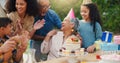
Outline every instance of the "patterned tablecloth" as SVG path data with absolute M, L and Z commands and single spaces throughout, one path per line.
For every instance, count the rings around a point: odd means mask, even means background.
M 94 53 L 90 53 L 86 55 L 78 56 L 72 56 L 68 57 L 70 56 L 66 57 L 63 57 L 59 58 L 46 61 L 40 62 L 38 63 L 80 63 L 81 60 L 81 63 L 99 63 L 98 60 L 97 58 L 96 60 L 96 55 L 101 55 L 101 51 L 98 51 Z

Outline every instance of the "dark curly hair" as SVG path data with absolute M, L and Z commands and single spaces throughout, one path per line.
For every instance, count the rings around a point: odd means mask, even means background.
M 12 20 L 7 17 L 0 17 L 0 27 L 6 27 L 7 25 L 12 23 Z
M 37 0 L 24 0 L 27 4 L 26 14 L 30 15 L 31 16 L 36 16 L 39 12 L 38 3 L 37 5 Z M 6 10 L 9 14 L 11 12 L 17 11 L 16 6 L 15 8 L 16 3 L 16 0 L 8 0 L 6 4 Z
M 93 25 L 93 31 L 95 32 L 96 27 L 95 29 L 96 26 L 96 22 L 97 22 L 102 26 L 101 18 L 96 4 L 95 3 L 92 3 L 88 4 L 83 4 L 83 6 L 85 6 L 89 9 L 90 13 L 89 14 L 91 22 L 91 25 Z

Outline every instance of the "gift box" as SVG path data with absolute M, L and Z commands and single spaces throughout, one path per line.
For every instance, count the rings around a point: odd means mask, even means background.
M 118 45 L 118 50 L 120 50 L 120 45 Z
M 113 43 L 103 43 L 100 45 L 100 49 L 104 51 L 117 51 L 118 49 L 118 45 Z
M 107 42 L 110 43 L 112 39 L 112 33 L 107 31 L 103 32 L 102 36 L 102 40 L 103 42 Z
M 116 36 L 113 37 L 113 41 L 115 44 L 119 44 L 120 46 L 120 35 Z

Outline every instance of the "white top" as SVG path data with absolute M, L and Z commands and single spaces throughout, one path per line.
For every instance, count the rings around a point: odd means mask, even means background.
M 51 38 L 50 42 L 43 41 L 41 45 L 41 51 L 42 53 L 49 53 L 48 56 L 47 60 L 53 59 L 53 58 L 57 58 L 61 56 L 58 53 L 59 53 L 59 51 L 62 47 L 67 47 L 70 48 L 70 51 L 71 49 L 77 49 L 80 48 L 80 41 L 79 38 L 76 37 L 75 35 L 72 35 L 67 38 L 66 40 L 63 40 L 63 37 L 64 35 L 62 31 L 58 31 L 56 35 L 55 35 Z M 67 40 L 67 39 L 71 39 L 71 38 L 74 39 L 75 38 L 79 39 L 77 40 L 77 43 L 76 40 L 72 42 L 70 40 Z M 67 44 L 67 42 L 70 42 Z M 63 42 L 64 41 L 64 42 Z M 74 45 L 75 44 L 75 45 Z
M 48 53 L 49 52 L 47 60 L 53 59 L 54 58 L 58 58 L 60 56 L 58 54 L 60 48 L 61 50 L 61 48 L 63 44 L 63 35 L 64 37 L 63 32 L 59 31 L 58 33 L 57 31 L 57 34 L 53 36 L 51 40 L 49 41 L 51 42 L 47 42 L 43 41 L 41 45 L 41 52 L 44 53 Z

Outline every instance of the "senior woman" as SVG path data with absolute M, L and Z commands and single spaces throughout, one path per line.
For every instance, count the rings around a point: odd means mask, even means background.
M 65 42 L 65 40 L 71 36 L 76 36 L 75 32 L 76 34 L 77 32 L 77 28 L 79 24 L 77 19 L 76 18 L 72 19 L 70 17 L 66 17 L 62 23 L 62 27 L 61 30 L 63 31 L 59 31 L 53 30 L 48 33 L 43 42 L 41 45 L 41 52 L 44 53 L 48 53 L 48 54 L 47 60 L 51 60 L 50 59 L 61 57 L 58 55 L 58 52 L 63 46 Z M 81 41 L 80 38 L 79 40 Z

